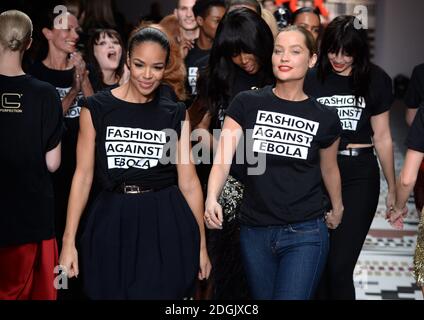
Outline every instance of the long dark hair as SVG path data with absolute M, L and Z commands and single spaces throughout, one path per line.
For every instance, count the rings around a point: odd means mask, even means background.
M 87 57 L 88 63 L 92 66 L 94 73 L 94 77 L 96 82 L 95 86 L 99 88 L 104 88 L 103 74 L 100 66 L 94 54 L 94 46 L 97 45 L 103 34 L 113 39 L 117 39 L 122 49 L 122 54 L 119 63 L 118 68 L 114 71 L 118 81 L 120 80 L 124 72 L 125 61 L 126 59 L 125 47 L 122 39 L 120 35 L 116 30 L 110 29 L 96 29 L 91 36 L 88 43 L 87 52 Z
M 199 91 L 200 98 L 212 116 L 215 116 L 220 106 L 228 104 L 231 96 L 237 66 L 233 63 L 232 57 L 242 53 L 254 54 L 259 65 L 259 70 L 257 74 L 259 81 L 258 85 L 262 86 L 273 83 L 274 80 L 272 70 L 273 35 L 269 27 L 263 19 L 256 13 L 251 10 L 244 8 L 240 8 L 226 14 L 218 26 L 215 39 L 210 54 L 209 61 L 209 65 L 205 73 L 201 75 Z
M 354 94 L 357 100 L 360 96 L 367 97 L 370 79 L 369 70 L 370 72 L 370 53 L 366 30 L 357 26 L 361 25 L 360 21 L 354 16 L 343 15 L 337 17 L 329 24 L 324 32 L 321 43 L 317 65 L 318 78 L 323 82 L 332 71 L 332 66 L 328 58 L 328 53 L 336 53 L 341 52 L 353 57 L 351 84 Z

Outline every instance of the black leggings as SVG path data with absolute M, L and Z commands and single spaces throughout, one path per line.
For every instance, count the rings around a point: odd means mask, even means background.
M 342 222 L 336 230 L 331 230 L 330 235 L 330 248 L 326 268 L 322 276 L 320 284 L 318 288 L 317 295 L 318 299 L 332 299 L 355 300 L 355 290 L 353 280 L 353 274 L 355 266 L 376 211 L 378 203 L 380 188 L 380 177 L 378 163 L 374 154 L 364 154 L 355 157 L 345 156 L 338 156 L 338 161 L 342 182 L 342 195 L 344 207 L 344 213 Z

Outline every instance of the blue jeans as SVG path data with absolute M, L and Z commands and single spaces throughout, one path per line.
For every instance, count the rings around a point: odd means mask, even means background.
M 268 300 L 291 300 L 296 299 L 305 300 L 313 297 L 327 258 L 329 243 L 328 229 L 322 217 L 321 217 L 307 221 L 282 226 L 256 227 L 241 226 L 240 241 L 242 257 L 251 293 L 253 299 Z

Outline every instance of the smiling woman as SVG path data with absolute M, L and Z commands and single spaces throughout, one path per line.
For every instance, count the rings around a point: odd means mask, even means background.
M 77 50 L 80 28 L 78 20 L 74 15 L 67 13 L 67 19 L 53 13 L 53 7 L 40 27 L 42 36 L 47 43 L 48 51 L 40 60 L 35 62 L 29 69 L 29 73 L 38 79 L 50 83 L 55 87 L 61 99 L 66 130 L 62 142 L 62 165 L 53 177 L 55 194 L 55 212 L 56 234 L 60 248 L 65 223 L 68 197 L 76 161 L 76 147 L 79 128 L 79 117 L 81 109 L 80 104 L 83 99 L 93 94 L 93 90 L 88 75 L 86 65 L 81 55 Z M 66 21 L 67 25 L 58 25 L 59 21 Z
M 253 299 L 272 300 L 312 299 L 326 262 L 328 247 L 328 228 L 337 228 L 343 213 L 340 178 L 336 155 L 341 128 L 336 112 L 315 102 L 304 93 L 303 84 L 307 70 L 315 65 L 316 57 L 313 36 L 303 28 L 292 26 L 281 31 L 276 37 L 272 59 L 272 65 L 277 84 L 259 89 L 241 92 L 234 98 L 227 110 L 221 136 L 208 183 L 208 192 L 205 208 L 205 219 L 210 229 L 222 229 L 223 209 L 217 200 L 230 169 L 229 159 L 233 157 L 236 147 L 226 139 L 240 140 L 241 130 L 249 142 L 246 153 L 255 152 L 262 155 L 267 167 L 263 175 L 244 175 L 245 193 L 238 214 L 240 225 L 240 247 L 243 264 L 250 290 Z M 326 202 L 331 202 L 333 209 L 327 213 Z M 322 184 L 327 187 L 329 199 L 324 195 Z M 247 163 L 243 169 L 249 173 L 251 165 Z M 269 131 L 275 132 L 270 136 Z
M 386 201 L 387 210 L 394 206 L 395 188 L 393 149 L 389 123 L 389 112 L 393 99 L 391 78 L 379 67 L 371 63 L 366 29 L 356 27 L 358 20 L 353 16 L 337 16 L 325 29 L 320 46 L 317 69 L 309 72 L 305 84 L 305 91 L 327 107 L 337 110 L 343 130 L 341 136 L 338 160 L 342 178 L 343 188 L 342 192 L 345 211 L 341 226 L 330 234 L 330 249 L 328 261 L 318 291 L 318 299 L 355 299 L 355 290 L 353 280 L 354 268 L 377 208 L 380 191 L 380 171 L 375 153 L 378 157 L 388 186 L 388 195 Z
M 69 200 L 68 216 L 60 262 L 67 268 L 69 277 L 77 276 L 79 272 L 78 258 L 75 243 L 77 227 L 91 187 L 95 161 L 102 190 L 93 205 L 82 240 L 83 269 L 86 292 L 91 299 L 181 299 L 192 296 L 196 275 L 201 279 L 208 277 L 211 268 L 206 248 L 203 220 L 202 192 L 193 164 L 188 160 L 191 151 L 187 121 L 182 124 L 186 117 L 185 106 L 164 97 L 159 87 L 164 77 L 170 54 L 170 45 L 165 33 L 156 28 L 144 27 L 133 32 L 129 41 L 127 62 L 130 71 L 129 82 L 111 91 L 102 91 L 87 100 L 81 113 L 81 129 L 78 142 L 78 160 Z M 175 162 L 163 162 L 165 143 L 176 146 Z M 166 135 L 170 128 L 177 133 L 178 142 Z

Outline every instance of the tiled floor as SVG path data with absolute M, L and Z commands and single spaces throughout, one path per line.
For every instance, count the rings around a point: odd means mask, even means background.
M 387 192 L 387 186 L 381 173 L 382 180 L 380 198 L 377 212 L 364 245 L 358 262 L 356 266 L 354 275 L 357 299 L 362 300 L 383 300 L 387 299 L 410 300 L 424 300 L 421 291 L 416 285 L 412 272 L 412 260 L 416 242 L 418 222 L 418 215 L 411 196 L 408 204 L 409 212 L 405 222 L 404 230 L 394 230 L 384 219 L 385 211 L 385 196 Z M 395 149 L 395 166 L 397 175 L 403 163 L 405 148 L 403 144 L 407 132 L 407 128 L 404 122 L 404 107 L 401 102 L 397 101 L 392 108 L 391 117 L 391 125 Z

